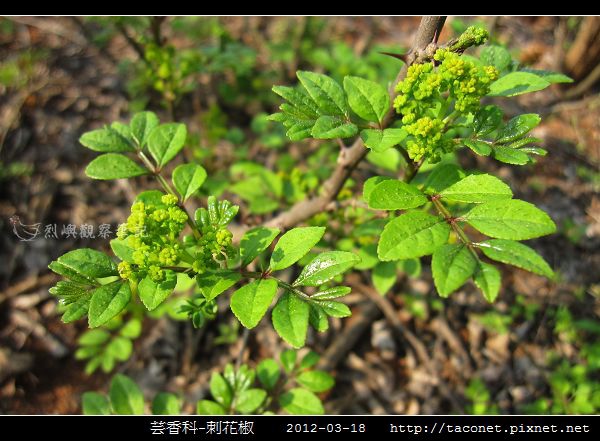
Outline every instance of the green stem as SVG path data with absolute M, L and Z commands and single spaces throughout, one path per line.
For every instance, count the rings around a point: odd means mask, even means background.
M 170 270 L 180 273 L 186 273 L 193 272 L 192 268 L 191 267 L 171 266 L 167 266 L 165 267 L 161 267 L 161 269 Z
M 445 219 L 450 225 L 458 237 L 467 247 L 475 258 L 479 261 L 479 257 L 473 246 L 473 244 L 465 232 L 457 223 L 453 218 L 452 214 L 448 210 L 442 203 L 439 199 L 435 197 L 431 199 L 433 204 L 437 210 Z
M 166 179 L 157 171 L 155 175 L 157 179 L 163 188 L 166 192 L 177 197 L 177 195 L 175 191 L 170 185 Z
M 178 198 L 179 202 L 178 206 L 186 213 L 187 217 L 187 222 L 191 229 L 193 234 L 196 239 L 200 239 L 202 235 L 195 224 L 190 214 L 187 210 L 182 201 L 177 195 L 175 191 L 168 182 L 161 174 L 159 169 L 153 165 L 146 155 L 140 150 L 138 152 L 138 156 L 144 164 L 152 173 L 161 185 L 166 192 Z
M 155 167 L 149 159 L 143 152 L 142 150 L 138 150 L 137 152 L 138 156 L 142 161 L 148 170 L 154 174 L 157 172 Z
M 240 275 L 241 273 L 242 277 L 257 279 L 264 277 L 264 275 L 262 272 L 256 271 L 250 271 L 240 270 Z
M 297 288 L 285 282 L 278 279 L 276 279 L 280 287 L 297 296 L 304 300 L 309 301 L 310 301 L 310 296 L 309 296 L 301 291 Z
M 459 112 L 455 110 L 451 113 L 443 120 L 444 126 L 444 128 L 450 124 L 451 124 L 460 116 L 460 112 Z

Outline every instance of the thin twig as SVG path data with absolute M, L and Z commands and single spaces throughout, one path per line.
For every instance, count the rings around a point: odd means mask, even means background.
M 336 198 L 339 191 L 352 171 L 364 157 L 367 152 L 359 138 L 350 148 L 345 151 L 346 156 L 340 161 L 331 178 L 327 180 L 325 184 L 326 190 L 322 196 L 298 203 L 288 211 L 279 215 L 270 221 L 269 225 L 287 228 L 311 217 L 324 209 Z M 333 369 L 346 355 L 375 320 L 380 317 L 381 313 L 376 303 L 369 303 L 357 313 L 343 332 L 326 351 L 319 364 L 320 368 L 327 370 Z M 417 33 L 413 47 L 413 52 L 417 52 L 428 46 L 445 21 L 445 17 L 423 17 Z M 417 59 L 415 55 L 402 68 L 390 90 L 390 94 L 393 98 L 395 94 L 395 85 L 405 77 L 409 65 Z M 394 114 L 393 107 L 388 113 L 384 121 L 384 127 L 390 122 Z M 415 176 L 416 171 L 405 176 L 405 181 L 409 182 Z
M 319 196 L 298 202 L 288 210 L 281 213 L 267 222 L 266 226 L 279 228 L 283 230 L 287 229 L 310 218 L 318 213 L 323 211 L 328 204 L 335 199 L 357 165 L 364 159 L 368 152 L 360 137 L 350 147 L 340 152 L 337 165 L 330 178 L 323 183 L 323 193 Z M 419 26 L 411 52 L 407 58 L 407 62 L 400 71 L 389 91 L 392 101 L 396 97 L 395 88 L 396 84 L 406 76 L 409 65 L 419 60 L 419 55 L 430 44 L 445 22 L 445 17 L 434 16 L 436 17 L 423 17 Z M 388 127 L 395 115 L 395 109 L 391 106 L 382 123 L 383 128 Z
M 137 54 L 141 60 L 143 60 L 148 66 L 149 63 L 145 56 L 145 51 L 142 45 L 141 45 L 130 35 L 125 26 L 121 23 L 117 22 L 116 25 L 118 31 L 120 32 L 127 42 Z

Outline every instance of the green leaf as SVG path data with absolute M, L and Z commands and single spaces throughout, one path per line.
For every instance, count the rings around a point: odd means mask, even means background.
M 352 235 L 356 238 L 366 237 L 371 236 L 379 236 L 383 230 L 383 229 L 389 220 L 388 218 L 375 218 L 360 224 L 352 231 Z M 364 248 L 368 248 L 368 244 L 367 246 Z
M 354 136 L 358 133 L 358 127 L 352 123 L 333 116 L 323 115 L 318 118 L 311 130 L 312 137 L 316 139 L 325 139 L 346 138 Z
M 78 340 L 78 344 L 81 346 L 95 346 L 100 345 L 106 342 L 110 339 L 111 335 L 109 332 L 103 329 L 95 329 L 84 332 Z
M 518 267 L 537 274 L 550 278 L 554 278 L 554 272 L 545 260 L 531 248 L 518 242 L 510 240 L 492 239 L 478 244 L 485 255 L 491 259 Z
M 474 277 L 474 281 L 476 285 L 482 292 L 487 301 L 491 303 L 497 298 L 501 283 L 501 276 L 497 268 L 484 262 L 480 262 Z
M 379 262 L 374 268 L 371 273 L 373 285 L 377 291 L 381 295 L 385 295 L 392 287 L 395 283 L 397 279 L 397 268 L 395 262 Z
M 403 141 L 408 135 L 405 129 L 389 128 L 384 130 L 366 129 L 361 131 L 361 137 L 366 147 L 367 147 L 376 152 L 383 152 Z
M 236 411 L 243 414 L 250 414 L 260 407 L 266 398 L 267 394 L 265 390 L 260 389 L 256 388 L 251 388 L 253 389 L 248 389 L 241 392 L 239 394 L 236 398 L 236 402 L 235 407 Z
M 227 381 L 231 384 L 235 384 L 235 388 L 238 393 L 243 390 L 247 390 L 255 381 L 256 373 L 254 369 L 250 369 L 247 365 L 242 364 L 236 372 L 233 370 L 233 366 L 230 362 L 225 368 L 223 374 Z M 227 367 L 231 365 L 231 368 Z
M 343 286 L 338 286 L 336 287 L 330 288 L 323 291 L 317 293 L 311 296 L 311 299 L 316 300 L 329 300 L 341 297 L 346 295 L 351 292 L 351 288 Z
M 130 339 L 135 339 L 139 337 L 141 333 L 142 328 L 141 319 L 131 319 L 122 327 L 119 333 L 121 336 L 126 337 Z
M 348 116 L 348 108 L 344 91 L 340 85 L 334 80 L 326 75 L 305 71 L 298 71 L 297 76 L 300 81 L 307 91 L 313 100 L 318 106 L 322 114 L 335 115 L 346 117 Z
M 130 358 L 133 350 L 133 345 L 131 340 L 127 338 L 123 337 L 114 337 L 111 341 L 107 346 L 105 350 L 105 356 L 109 356 L 117 360 L 121 361 L 125 361 Z
M 272 87 L 273 92 L 277 94 L 286 100 L 295 107 L 298 111 L 311 118 L 314 119 L 318 118 L 319 114 L 319 110 L 316 104 L 309 95 L 308 95 L 301 89 L 283 86 L 276 86 L 278 85 Z
M 440 194 L 445 200 L 460 202 L 475 203 L 482 203 L 497 200 L 511 199 L 513 194 L 509 186 L 494 176 L 487 174 L 480 174 L 476 175 L 470 175 L 442 191 Z
M 542 140 L 538 138 L 530 137 L 526 137 L 519 139 L 507 145 L 509 147 L 517 149 L 530 144 L 543 142 L 542 141 Z
M 311 350 L 303 357 L 300 364 L 300 368 L 303 369 L 309 369 L 313 367 L 317 364 L 320 359 L 320 357 L 316 352 Z
M 503 47 L 496 45 L 490 45 L 483 48 L 480 55 L 480 58 L 483 63 L 487 65 L 491 65 L 497 68 L 501 72 L 507 69 L 510 65 L 512 61 L 512 58 L 509 52 Z
M 113 370 L 115 366 L 116 362 L 116 360 L 112 357 L 105 354 L 99 359 L 101 360 L 100 365 L 103 372 L 107 373 Z M 95 360 L 91 360 L 86 366 L 86 373 L 89 375 L 88 371 L 87 373 L 88 366 Z
M 116 153 L 107 153 L 97 157 L 89 163 L 85 170 L 85 174 L 89 177 L 94 179 L 105 180 L 128 178 L 148 174 L 148 170 L 126 156 Z
M 312 327 L 319 332 L 325 332 L 329 327 L 328 317 L 324 310 L 318 305 L 312 302 L 310 305 L 309 322 Z
M 279 366 L 275 360 L 271 359 L 263 359 L 258 365 L 256 369 L 257 376 L 261 384 L 268 390 L 273 389 L 277 383 L 280 377 L 280 370 Z
M 329 251 L 318 255 L 307 265 L 303 269 L 297 279 L 293 282 L 293 286 L 319 286 L 330 280 L 339 274 L 343 273 L 360 261 L 359 257 L 353 253 L 342 251 Z
M 371 194 L 375 187 L 381 183 L 385 181 L 392 180 L 392 178 L 385 176 L 373 176 L 365 181 L 363 185 L 363 198 L 365 202 L 368 202 Z
M 131 152 L 135 151 L 134 146 L 122 135 L 115 129 L 106 127 L 106 128 L 91 131 L 85 133 L 80 137 L 79 142 L 84 146 L 92 150 L 100 152 L 110 152 L 114 153 L 123 152 Z
M 474 132 L 480 136 L 484 136 L 492 132 L 500 126 L 502 122 L 503 114 L 502 110 L 498 107 L 494 105 L 486 105 L 488 106 L 481 107 L 475 115 L 473 123 L 474 128 Z
M 502 200 L 491 202 L 476 206 L 464 216 L 468 223 L 482 233 L 492 237 L 501 239 L 520 240 L 530 239 L 553 233 L 557 230 L 555 224 L 547 214 L 530 203 L 520 200 Z
M 340 302 L 328 300 L 317 300 L 317 304 L 328 316 L 342 318 L 351 316 L 351 311 L 349 307 L 345 304 Z
M 311 132 L 314 125 L 314 121 L 303 123 L 294 124 L 287 130 L 286 135 L 291 141 L 299 141 L 311 137 Z
M 369 195 L 368 204 L 370 209 L 392 210 L 416 208 L 428 202 L 427 198 L 419 189 L 414 186 L 398 180 L 386 180 L 376 185 Z
M 326 391 L 330 389 L 334 386 L 335 382 L 334 378 L 330 375 L 323 371 L 316 370 L 312 371 L 307 371 L 300 373 L 296 379 L 296 381 L 310 391 L 318 393 Z
M 153 129 L 159 125 L 159 118 L 152 112 L 146 111 L 144 112 L 140 112 L 133 116 L 130 123 L 131 134 L 139 147 L 144 147 L 148 141 L 149 136 Z
M 420 259 L 414 258 L 416 259 L 409 259 L 397 261 L 398 269 L 412 278 L 419 278 L 422 269 Z
M 172 271 L 166 271 L 165 280 L 159 283 L 154 282 L 150 277 L 146 277 L 139 283 L 138 288 L 139 296 L 143 303 L 150 312 L 155 309 L 174 291 L 177 281 L 176 274 Z
M 144 411 L 144 400 L 142 392 L 136 384 L 127 376 L 120 374 L 116 374 L 113 378 L 111 382 L 109 394 L 112 406 L 116 413 L 120 415 L 141 415 Z
M 299 388 L 295 388 L 279 396 L 279 403 L 284 410 L 293 415 L 320 415 L 324 414 L 324 408 L 319 398 L 311 392 L 305 389 Z
M 152 415 L 179 415 L 181 411 L 179 400 L 176 395 L 171 393 L 167 393 L 161 392 L 155 396 L 152 402 Z
M 423 256 L 433 253 L 435 249 L 447 242 L 450 231 L 450 226 L 442 219 L 420 211 L 410 211 L 390 221 L 385 227 L 380 238 L 378 246 L 378 257 L 383 261 L 406 259 Z
M 379 84 L 362 78 L 350 76 L 346 76 L 343 82 L 344 88 L 347 94 L 349 106 L 360 117 L 368 121 L 381 123 L 390 108 L 390 99 L 386 90 Z
M 103 361 L 103 357 L 94 357 L 87 363 L 86 364 L 84 371 L 87 375 L 90 375 L 98 369 Z
M 231 404 L 233 397 L 233 393 L 232 389 L 230 385 L 220 373 L 214 372 L 211 377 L 210 382 L 210 390 L 212 395 L 215 400 L 225 408 L 229 408 Z
M 256 280 L 248 284 L 234 292 L 231 298 L 231 308 L 238 319 L 245 327 L 251 329 L 258 325 L 260 321 L 265 314 L 277 292 L 278 285 L 276 279 L 263 279 L 261 280 Z
M 277 228 L 257 227 L 245 233 L 240 242 L 240 251 L 241 265 L 246 266 L 250 263 L 261 253 L 269 247 L 275 238 L 281 231 Z
M 536 114 L 523 114 L 515 117 L 508 121 L 508 123 L 500 130 L 496 139 L 496 142 L 500 143 L 504 143 L 517 140 L 525 135 L 542 122 L 540 116 Z
M 272 319 L 273 325 L 277 333 L 288 343 L 296 348 L 302 347 L 305 343 L 308 326 L 309 312 L 309 304 L 300 299 L 296 296 L 286 291 L 279 300 L 272 313 Z
M 468 247 L 461 243 L 456 244 L 450 244 L 440 247 L 433 253 L 432 260 L 432 270 L 434 282 L 437 290 L 441 297 L 446 297 L 459 288 L 472 276 L 477 267 L 477 260 Z
M 288 349 L 283 351 L 280 356 L 280 360 L 284 368 L 287 373 L 291 373 L 294 369 L 296 364 L 297 352 L 293 350 Z
M 262 214 L 269 213 L 279 208 L 280 204 L 278 201 L 271 199 L 267 197 L 258 197 L 250 201 L 249 207 L 249 212 L 253 214 Z
M 123 123 L 119 122 L 113 122 L 110 126 L 110 128 L 117 132 L 120 135 L 128 142 L 132 145 L 134 141 L 132 137 L 130 127 L 127 125 Z
M 93 292 L 88 313 L 89 325 L 92 328 L 97 327 L 107 322 L 121 312 L 128 304 L 131 298 L 131 291 L 128 283 L 122 282 L 114 282 L 103 286 L 97 289 Z
M 91 285 L 95 283 L 94 278 L 90 277 L 75 270 L 67 266 L 62 264 L 58 260 L 51 262 L 47 267 L 54 272 L 75 282 L 80 283 L 86 285 Z M 59 295 L 58 293 L 55 295 Z
M 493 158 L 499 161 L 510 164 L 517 165 L 524 165 L 529 162 L 529 158 L 527 154 L 521 149 L 515 149 L 510 147 L 504 146 L 495 146 L 493 150 Z
M 403 161 L 398 150 L 396 149 L 388 149 L 382 152 L 371 151 L 367 154 L 367 161 L 376 166 L 388 171 L 397 172 L 400 166 Z
M 74 321 L 78 320 L 84 316 L 88 312 L 90 303 L 90 297 L 83 297 L 68 305 L 61 319 L 65 323 L 70 323 Z
M 110 415 L 111 413 L 110 404 L 107 397 L 102 394 L 94 392 L 84 392 L 82 395 L 82 410 L 84 415 Z
M 271 256 L 269 267 L 273 271 L 282 270 L 292 265 L 306 255 L 319 241 L 325 233 L 325 227 L 299 227 L 286 232 L 278 241 Z
M 492 151 L 492 149 L 489 143 L 481 140 L 464 139 L 463 141 L 464 145 L 480 156 L 489 156 Z
M 184 201 L 185 201 L 195 193 L 202 185 L 205 181 L 207 176 L 206 170 L 199 165 L 190 163 L 191 164 L 184 164 L 177 166 L 173 172 L 172 179 L 175 187 Z
M 148 149 L 150 153 L 155 160 L 159 168 L 161 168 L 173 159 L 183 147 L 186 141 L 187 133 L 187 129 L 184 124 L 174 123 L 163 124 L 153 129 L 148 138 Z
M 103 253 L 93 249 L 87 248 L 82 248 L 73 251 L 67 252 L 56 260 L 59 264 L 70 269 L 78 274 L 88 277 L 95 278 L 103 278 L 118 275 L 117 267 L 110 257 Z
M 88 359 L 94 357 L 100 353 L 102 350 L 103 352 L 103 347 L 99 346 L 85 346 L 78 348 L 75 352 L 75 359 L 77 360 L 81 360 Z
M 546 156 L 548 152 L 544 149 L 538 147 L 532 146 L 526 146 L 519 149 L 521 151 L 530 154 L 542 156 Z
M 490 91 L 487 96 L 500 96 L 509 97 L 537 91 L 544 89 L 550 85 L 550 82 L 534 74 L 526 72 L 513 72 L 501 77 L 490 85 Z
M 521 68 L 520 71 L 534 74 L 553 84 L 558 83 L 572 83 L 574 80 L 566 75 L 562 74 L 562 73 L 543 70 L 539 70 L 530 68 Z
M 65 280 L 61 280 L 54 286 L 49 289 L 49 292 L 53 295 L 64 299 L 64 303 L 68 304 L 83 296 L 87 296 L 88 292 L 87 281 L 82 284 L 78 282 Z
M 197 275 L 196 280 L 201 292 L 208 301 L 212 300 L 236 284 L 241 278 L 239 271 L 225 270 L 213 271 L 215 272 L 210 271 Z
M 113 252 L 118 258 L 124 261 L 132 263 L 133 261 L 133 253 L 136 251 L 128 245 L 125 240 L 117 239 L 113 239 L 110 241 L 110 245 Z
M 225 409 L 219 404 L 213 401 L 209 400 L 202 400 L 197 403 L 197 413 L 200 415 L 226 415 L 227 413 Z
M 464 178 L 467 175 L 464 171 L 454 164 L 440 164 L 431 171 L 424 183 L 424 190 L 429 193 L 434 194 L 438 194 L 448 187 Z

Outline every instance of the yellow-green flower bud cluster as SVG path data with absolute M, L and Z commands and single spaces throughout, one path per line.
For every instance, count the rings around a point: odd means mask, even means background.
M 455 53 L 447 50 L 438 50 L 434 56 L 434 59 L 441 62 L 438 71 L 446 83 L 450 98 L 455 99 L 455 110 L 464 113 L 473 113 L 477 111 L 480 105 L 480 99 L 488 93 L 490 84 L 498 78 L 498 72 L 496 68 L 492 66 L 478 66 L 474 62 L 467 60 Z
M 182 248 L 178 238 L 188 218 L 186 213 L 176 205 L 178 201 L 177 197 L 170 195 L 163 195 L 159 204 L 145 203 L 141 201 L 135 202 L 131 209 L 131 213 L 126 223 L 120 226 L 117 235 L 132 251 L 132 262 L 121 262 L 118 267 L 119 273 L 122 278 L 139 280 L 147 276 L 156 282 L 162 282 L 165 277 L 164 267 L 175 266 L 179 261 Z
M 402 120 L 408 133 L 412 135 L 407 141 L 407 150 L 411 159 L 418 161 L 425 157 L 433 161 L 439 160 L 442 153 L 452 151 L 453 143 L 445 134 L 450 118 L 444 119 L 451 113 L 455 117 L 476 112 L 480 108 L 480 99 L 489 92 L 489 86 L 498 76 L 497 70 L 492 66 L 481 66 L 447 49 L 441 49 L 435 52 L 434 62 L 409 66 L 405 80 L 399 82 L 396 88 L 398 95 L 395 100 L 394 107 L 402 116 Z M 488 37 L 479 31 L 472 30 L 470 37 L 476 42 Z
M 459 48 L 463 50 L 469 47 L 474 46 L 478 46 L 483 44 L 489 39 L 489 34 L 487 30 L 481 27 L 475 26 L 469 26 L 458 39 L 457 43 L 452 48 Z
M 232 244 L 232 234 L 227 228 L 215 226 L 210 225 L 204 225 L 201 229 L 202 236 L 198 241 L 197 253 L 192 268 L 196 273 L 203 273 L 207 270 L 211 269 L 215 269 L 219 267 L 219 263 L 235 256 L 235 250 Z
M 416 161 L 420 161 L 427 153 L 431 159 L 438 159 L 440 151 L 447 152 L 452 145 L 451 141 L 443 139 L 443 134 L 444 122 L 438 118 L 432 119 L 431 117 L 425 116 L 406 126 L 406 130 L 412 137 L 407 142 L 407 150 L 410 158 Z

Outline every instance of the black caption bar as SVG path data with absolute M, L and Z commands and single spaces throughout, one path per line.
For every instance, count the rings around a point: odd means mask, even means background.
M 0 421 L 7 428 L 13 418 L 22 436 L 37 435 L 46 437 L 55 434 L 80 436 L 93 433 L 94 437 L 103 436 L 135 437 L 134 439 L 151 439 L 168 441 L 178 439 L 244 440 L 273 438 L 277 441 L 284 439 L 324 435 L 327 439 L 362 440 L 377 441 L 381 439 L 415 440 L 476 438 L 485 441 L 493 439 L 518 440 L 555 436 L 572 441 L 591 438 L 598 439 L 600 420 L 598 416 L 130 416 L 3 416 Z

